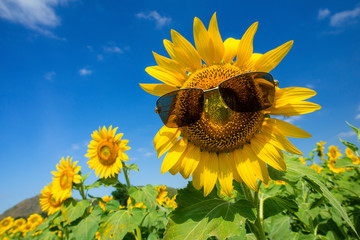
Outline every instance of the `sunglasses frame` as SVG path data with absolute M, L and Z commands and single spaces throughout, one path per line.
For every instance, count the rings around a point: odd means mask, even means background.
M 212 91 L 217 90 L 219 91 L 219 93 L 221 100 L 225 106 L 236 112 L 238 112 L 229 107 L 224 100 L 224 99 L 220 90 L 219 89 L 220 85 L 226 82 L 235 78 L 237 78 L 240 76 L 251 74 L 261 74 L 270 76 L 271 79 L 270 80 L 266 79 L 266 80 L 274 85 L 274 89 L 278 86 L 278 82 L 276 79 L 275 81 L 273 77 L 270 73 L 264 72 L 246 72 L 248 73 L 244 73 L 230 77 L 231 78 L 226 79 L 220 83 L 217 87 L 205 90 L 204 90 L 200 88 L 184 88 L 172 91 L 165 94 L 158 98 L 158 99 L 156 102 L 155 113 L 159 114 L 160 118 L 163 122 L 165 126 L 167 126 L 166 125 L 160 115 L 161 112 L 167 112 L 165 111 L 161 111 L 161 107 L 158 106 L 161 99 L 162 98 L 166 95 L 184 90 L 191 89 L 198 89 L 202 91 L 203 92 L 202 96 L 204 99 L 205 101 L 205 94 Z M 159 109 L 160 107 L 160 111 Z

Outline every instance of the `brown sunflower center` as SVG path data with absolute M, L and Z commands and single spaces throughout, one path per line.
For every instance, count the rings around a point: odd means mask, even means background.
M 49 198 L 49 204 L 53 207 L 59 207 L 61 204 L 61 202 L 56 200 L 57 199 L 53 197 L 53 196 L 52 194 Z
M 196 122 L 188 126 L 181 128 L 183 134 L 188 140 L 201 149 L 212 152 L 227 152 L 240 147 L 244 144 L 250 141 L 254 134 L 258 132 L 264 120 L 264 115 L 262 111 L 252 112 L 234 112 L 224 104 L 218 91 L 210 91 L 205 94 L 204 110 L 200 119 Z M 205 90 L 217 87 L 223 81 L 229 78 L 242 73 L 238 67 L 230 64 L 224 64 L 205 67 L 192 74 L 181 88 L 200 88 Z
M 73 175 L 73 174 L 68 171 L 64 171 L 60 177 L 60 185 L 62 189 L 67 189 L 72 187 Z
M 105 140 L 105 141 L 99 143 L 98 148 L 98 153 L 99 159 L 101 164 L 106 165 L 111 165 L 115 162 L 117 157 L 118 157 L 118 153 L 119 149 L 117 145 L 112 141 Z

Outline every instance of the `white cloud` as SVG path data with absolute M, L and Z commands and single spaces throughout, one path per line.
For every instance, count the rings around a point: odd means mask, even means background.
M 143 155 L 146 157 L 153 156 L 154 154 L 154 152 L 147 152 Z
M 289 118 L 285 120 L 283 120 L 289 123 L 294 123 L 294 122 L 299 120 L 302 119 L 302 116 L 293 116 Z
M 137 13 L 136 16 L 137 17 L 141 19 L 152 20 L 154 20 L 156 23 L 156 28 L 161 29 L 163 26 L 168 25 L 170 24 L 172 20 L 170 17 L 160 16 L 160 14 L 156 11 L 152 11 L 147 14 L 143 12 Z
M 0 17 L 9 21 L 16 23 L 21 24 L 28 28 L 36 31 L 48 37 L 59 38 L 51 32 L 48 28 L 53 28 L 58 26 L 62 23 L 60 19 L 56 14 L 54 10 L 56 6 L 65 4 L 70 0 L 0 0 Z
M 44 77 L 46 77 L 44 78 L 51 82 L 53 81 L 53 78 L 56 74 L 56 72 L 49 72 L 47 73 L 46 73 Z
M 326 9 L 319 9 L 318 15 L 318 19 L 320 20 L 324 19 L 330 15 L 330 13 L 329 9 L 325 8 Z
M 347 132 L 342 132 L 338 134 L 338 137 L 350 137 L 356 135 L 356 133 L 352 130 Z
M 118 53 L 123 53 L 123 50 L 121 49 L 117 46 L 110 46 L 112 47 L 107 46 L 102 48 L 105 50 L 103 51 L 107 52 Z
M 72 149 L 75 150 L 79 149 L 79 145 L 77 144 L 72 144 Z
M 307 84 L 305 85 L 307 88 L 314 89 L 315 87 L 315 86 L 311 84 Z
M 98 61 L 102 61 L 104 58 L 102 54 L 98 54 L 97 57 Z
M 360 120 L 360 113 L 356 115 L 355 119 Z
M 92 70 L 90 70 L 86 68 L 83 68 L 79 70 L 79 74 L 82 76 L 84 76 L 92 74 Z
M 360 16 L 360 7 L 357 7 L 351 10 L 348 10 L 336 13 L 330 17 L 330 25 L 333 26 L 339 27 L 342 26 L 356 22 L 356 21 Z

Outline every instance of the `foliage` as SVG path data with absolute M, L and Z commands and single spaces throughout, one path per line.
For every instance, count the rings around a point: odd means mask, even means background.
M 82 177 L 81 183 L 74 183 L 73 190 L 78 190 L 83 199 L 79 201 L 69 198 L 63 202 L 62 208 L 45 219 L 38 215 L 21 220 L 22 224 L 9 217 L 0 222 L 0 239 L 147 239 L 151 240 L 162 239 L 225 239 L 229 240 L 252 239 L 359 239 L 360 223 L 360 161 L 358 145 L 339 139 L 347 148 L 345 156 L 333 158 L 331 154 L 325 154 L 324 142 L 318 143 L 308 157 L 300 160 L 298 156 L 283 154 L 288 170 L 281 172 L 269 167 L 269 173 L 272 180 L 267 186 L 259 182 L 260 192 L 253 192 L 243 184 L 233 181 L 234 189 L 231 196 L 225 196 L 218 183 L 208 196 L 204 197 L 202 191 L 197 191 L 190 182 L 187 187 L 178 191 L 164 186 L 155 186 L 147 185 L 143 187 L 131 186 L 128 176 L 129 171 L 139 171 L 135 164 L 124 164 L 123 168 L 126 184 L 120 182 L 117 175 L 109 178 L 101 178 L 90 184 L 84 184 L 88 174 Z M 111 186 L 116 189 L 112 194 L 114 198 L 105 198 L 88 195 L 87 190 L 94 188 Z M 358 135 L 360 130 L 348 124 Z

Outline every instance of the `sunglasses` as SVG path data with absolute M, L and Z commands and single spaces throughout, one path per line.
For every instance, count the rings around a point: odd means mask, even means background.
M 227 79 L 222 82 L 216 87 L 208 90 L 204 90 L 199 88 L 186 88 L 173 91 L 162 96 L 157 100 L 156 105 L 155 112 L 158 113 L 164 125 L 170 128 L 175 128 L 187 126 L 194 123 L 200 119 L 204 109 L 205 95 L 212 91 L 218 90 L 221 99 L 224 104 L 234 112 L 256 112 L 270 107 L 274 103 L 275 87 L 276 84 L 271 74 L 263 72 L 248 72 Z

